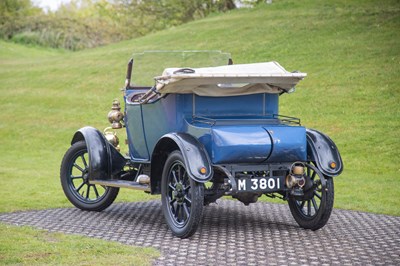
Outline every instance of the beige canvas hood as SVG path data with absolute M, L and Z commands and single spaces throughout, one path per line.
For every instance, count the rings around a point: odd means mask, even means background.
M 293 73 L 286 71 L 278 62 L 266 62 L 262 63 L 228 65 L 215 67 L 199 68 L 169 68 L 165 69 L 162 75 L 155 78 L 157 92 L 162 94 L 175 93 L 193 93 L 202 96 L 210 96 L 215 97 L 244 95 L 262 93 L 277 93 L 286 92 L 291 89 L 308 74 L 304 73 Z

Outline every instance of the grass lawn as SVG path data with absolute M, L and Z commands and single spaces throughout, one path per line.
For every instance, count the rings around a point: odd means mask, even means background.
M 30 265 L 42 265 L 46 264 L 57 265 L 138 265 L 151 265 L 153 259 L 157 258 L 161 254 L 153 248 L 145 248 L 133 247 L 110 241 L 101 240 L 78 236 L 74 236 L 57 233 L 52 233 L 41 230 L 34 230 L 28 227 L 16 227 L 0 224 L 0 234 L 2 237 L 0 243 L 0 262 L 2 265 L 6 264 L 19 265 L 23 264 Z
M 246 63 L 276 60 L 288 70 L 300 70 L 309 74 L 299 85 L 295 94 L 281 96 L 281 114 L 300 117 L 304 126 L 318 129 L 328 134 L 336 143 L 343 157 L 345 169 L 342 175 L 335 179 L 335 207 L 394 215 L 400 215 L 400 168 L 397 161 L 400 157 L 400 91 L 399 87 L 400 77 L 400 3 L 395 0 L 373 1 L 346 1 L 342 0 L 326 1 L 281 1 L 251 9 L 237 10 L 221 15 L 217 15 L 133 40 L 98 48 L 73 53 L 64 51 L 22 46 L 0 41 L 0 184 L 3 188 L 0 199 L 0 212 L 72 206 L 63 195 L 59 182 L 59 168 L 62 157 L 68 147 L 73 134 L 78 128 L 89 125 L 102 129 L 109 125 L 106 116 L 114 98 L 123 98 L 118 88 L 123 86 L 126 63 L 133 51 L 154 50 L 187 50 L 205 49 L 231 52 L 235 63 Z M 146 200 L 154 197 L 136 191 L 122 190 L 117 200 L 124 201 Z M 10 230 L 24 233 L 27 229 L 3 228 L 0 236 L 1 242 L 11 238 L 5 231 Z M 13 261 L 11 257 L 1 257 L 1 261 Z

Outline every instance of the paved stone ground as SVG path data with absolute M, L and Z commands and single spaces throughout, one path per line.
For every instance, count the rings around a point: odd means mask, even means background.
M 155 247 L 162 251 L 162 256 L 153 263 L 157 265 L 284 265 L 288 264 L 315 265 L 327 264 L 354 265 L 400 265 L 400 217 L 341 210 L 334 210 L 328 224 L 322 229 L 315 232 L 299 228 L 291 215 L 287 204 L 256 203 L 247 207 L 238 201 L 220 200 L 218 203 L 205 208 L 202 223 L 197 232 L 192 238 L 183 240 L 173 237 L 168 230 L 163 218 L 160 201 L 139 202 L 114 204 L 103 212 L 87 212 L 74 208 L 53 209 L 0 214 L 0 221 L 11 224 L 31 226 L 51 231 L 75 234 L 115 241 L 130 245 Z

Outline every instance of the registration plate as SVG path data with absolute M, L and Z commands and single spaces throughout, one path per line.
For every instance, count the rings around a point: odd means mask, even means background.
M 237 184 L 238 190 L 239 192 L 243 191 L 266 192 L 272 192 L 281 190 L 283 187 L 283 182 L 281 177 L 258 177 L 256 178 L 247 178 L 237 179 Z

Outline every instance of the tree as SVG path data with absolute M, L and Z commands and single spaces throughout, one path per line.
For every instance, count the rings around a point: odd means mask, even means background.
M 13 33 L 19 30 L 21 26 L 21 20 L 25 20 L 25 18 L 31 16 L 41 14 L 42 12 L 41 8 L 34 7 L 30 0 L 0 0 L 0 36 L 7 39 L 11 38 Z

